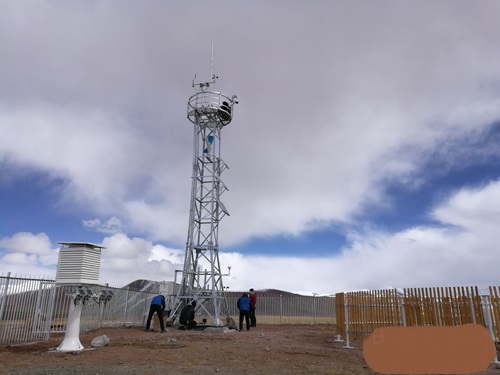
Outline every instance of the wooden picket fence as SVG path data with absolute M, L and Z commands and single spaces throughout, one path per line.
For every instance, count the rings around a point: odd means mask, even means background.
M 413 288 L 404 290 L 405 317 L 407 326 L 456 326 L 471 323 L 475 323 L 484 325 L 484 319 L 481 306 L 481 296 L 479 295 L 477 287 L 449 287 L 445 288 Z
M 394 289 L 390 290 L 358 291 L 357 292 L 341 293 L 336 294 L 336 299 L 337 333 L 343 335 L 349 332 L 351 338 L 361 338 L 368 335 L 377 328 L 387 326 L 402 325 L 401 313 L 399 307 L 397 291 Z
M 360 339 L 367 336 L 377 328 L 388 326 L 455 326 L 469 323 L 480 324 L 489 329 L 492 335 L 497 341 L 500 336 L 500 287 L 489 287 L 489 295 L 480 295 L 477 287 L 435 287 L 433 288 L 414 288 L 404 289 L 404 293 L 398 293 L 396 289 L 350 292 L 336 294 L 337 333 L 355 339 Z

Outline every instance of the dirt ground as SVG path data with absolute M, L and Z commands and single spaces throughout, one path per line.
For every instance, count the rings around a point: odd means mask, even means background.
M 49 341 L 27 345 L 0 347 L 0 374 L 19 375 L 116 374 L 223 374 L 377 374 L 367 366 L 363 357 L 361 341 L 350 342 L 353 349 L 342 348 L 346 343 L 335 341 L 336 333 L 334 325 L 261 325 L 248 331 L 234 331 L 223 333 L 221 329 L 200 331 L 182 331 L 168 327 L 166 333 L 147 332 L 138 327 L 105 328 L 79 335 L 80 340 L 85 349 L 77 353 L 65 353 L 54 351 L 63 339 L 63 335 L 52 336 Z M 89 348 L 92 339 L 101 335 L 107 335 L 111 341 L 107 347 Z M 476 374 L 500 374 L 500 370 L 493 364 L 485 371 Z

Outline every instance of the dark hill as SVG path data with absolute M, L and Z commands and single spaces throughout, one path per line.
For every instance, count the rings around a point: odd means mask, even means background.
M 127 289 L 131 290 L 152 293 L 159 293 L 160 283 L 161 282 L 149 280 L 140 279 L 132 282 L 124 286 L 123 289 Z M 255 290 L 256 293 L 261 296 L 298 296 L 298 294 L 276 289 L 261 289 L 259 290 Z M 240 296 L 244 293 L 249 291 L 227 291 L 225 295 L 232 296 Z

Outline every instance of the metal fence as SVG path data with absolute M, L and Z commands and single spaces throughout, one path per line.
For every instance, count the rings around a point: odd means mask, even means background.
M 73 300 L 74 287 L 57 285 L 54 280 L 0 276 L 0 345 L 17 344 L 48 340 L 51 333 L 64 333 L 66 329 L 66 322 L 70 304 Z M 114 288 L 98 285 L 87 285 L 96 293 L 103 289 L 114 292 L 114 297 L 108 302 L 99 304 L 90 300 L 83 306 L 80 321 L 80 332 L 87 332 L 105 326 L 145 326 L 151 300 L 156 294 L 126 289 Z M 280 295 L 274 296 L 263 295 L 258 297 L 256 310 L 257 324 L 335 324 L 335 297 L 284 296 Z M 226 300 L 230 315 L 238 322 L 239 315 L 236 305 L 239 296 L 228 294 Z M 167 296 L 167 305 L 172 302 L 174 296 Z M 196 316 L 201 320 L 204 316 Z
M 47 340 L 51 333 L 63 333 L 66 329 L 66 320 L 70 305 L 73 301 L 72 295 L 74 291 L 74 287 L 57 285 L 54 280 L 23 278 L 0 277 L 0 344 L 3 345 Z M 103 326 L 118 325 L 136 325 L 143 324 L 146 307 L 154 295 L 149 293 L 131 291 L 124 289 L 110 288 L 97 285 L 86 285 L 92 289 L 97 291 L 104 289 L 113 291 L 115 296 L 110 302 L 98 304 L 93 301 L 88 301 L 83 308 L 80 321 L 80 332 L 86 332 Z
M 258 295 L 256 309 L 256 316 L 257 324 L 335 324 L 335 297 L 303 296 L 289 295 L 285 296 L 281 295 Z M 237 301 L 240 296 L 226 296 L 230 314 L 237 323 L 239 317 L 239 311 L 237 308 Z

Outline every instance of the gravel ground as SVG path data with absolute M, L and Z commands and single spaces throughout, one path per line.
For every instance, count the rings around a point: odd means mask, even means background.
M 139 374 L 265 374 L 377 374 L 367 366 L 362 354 L 362 342 L 358 341 L 351 342 L 352 349 L 343 348 L 344 342 L 335 342 L 336 332 L 333 325 L 262 325 L 249 331 L 232 331 L 224 333 L 222 329 L 199 331 L 182 331 L 169 327 L 166 333 L 148 332 L 136 327 L 105 328 L 79 335 L 80 340 L 85 349 L 77 353 L 65 353 L 54 351 L 60 343 L 64 336 L 53 336 L 49 341 L 27 345 L 3 347 L 0 351 L 1 374 L 23 375 L 112 374 L 120 375 Z M 101 335 L 109 336 L 110 342 L 108 346 L 96 348 L 89 348 L 92 339 Z M 485 375 L 495 374 L 500 375 L 500 370 L 492 364 L 486 371 L 477 374 Z

